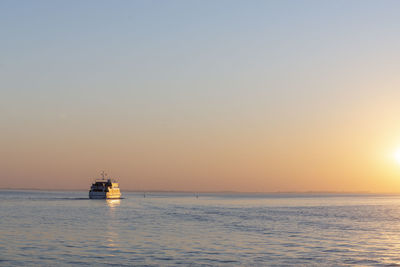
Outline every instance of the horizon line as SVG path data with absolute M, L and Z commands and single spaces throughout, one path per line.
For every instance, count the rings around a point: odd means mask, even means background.
M 224 190 L 215 191 L 209 190 L 204 191 L 186 190 L 136 190 L 128 189 L 121 192 L 138 193 L 181 193 L 204 194 L 328 194 L 357 194 L 361 195 L 364 194 L 379 195 L 383 195 L 400 194 L 400 191 L 394 192 L 377 192 L 361 190 L 359 191 L 338 191 L 318 190 L 296 191 L 246 191 Z M 89 190 L 83 189 L 66 189 L 32 188 L 6 188 L 0 187 L 0 190 L 5 191 L 61 191 L 65 192 L 78 191 L 80 192 Z

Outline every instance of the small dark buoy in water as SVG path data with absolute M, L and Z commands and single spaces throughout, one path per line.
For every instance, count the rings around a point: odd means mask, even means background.
M 144 199 L 146 196 L 144 192 L 143 195 Z

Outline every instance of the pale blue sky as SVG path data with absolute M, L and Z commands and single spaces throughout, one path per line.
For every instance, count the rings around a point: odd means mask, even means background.
M 4 1 L 0 2 L 0 114 L 4 151 L 15 156 L 11 159 L 4 159 L 2 168 L 7 175 L 21 179 L 12 187 L 27 181 L 29 171 L 40 177 L 63 176 L 62 150 L 70 147 L 70 143 L 93 143 L 87 149 L 97 147 L 99 151 L 110 149 L 115 153 L 119 152 L 116 138 L 134 150 L 149 141 L 149 151 L 160 152 L 156 147 L 163 143 L 172 143 L 166 136 L 180 136 L 180 140 L 190 146 L 206 137 L 204 154 L 213 153 L 212 148 L 228 135 L 233 136 L 231 142 L 223 149 L 236 148 L 237 144 L 253 135 L 255 142 L 265 142 L 263 138 L 273 140 L 294 131 L 298 133 L 299 143 L 304 143 L 300 137 L 328 129 L 361 123 L 365 126 L 371 114 L 378 114 L 374 120 L 391 124 L 400 112 L 396 105 L 399 99 L 400 39 L 400 1 Z M 60 158 L 54 163 L 61 169 L 51 174 L 38 172 L 34 164 L 23 173 L 15 171 L 17 158 L 25 165 L 33 156 L 25 151 L 30 146 L 33 155 L 48 146 L 48 157 L 57 154 Z M 157 189 L 157 180 L 180 175 L 178 163 L 174 171 L 165 170 L 163 178 L 151 173 L 146 175 L 154 182 L 142 186 Z M 143 166 L 133 168 L 111 164 L 110 169 L 124 169 L 121 174 L 145 172 Z M 87 173 L 107 162 L 105 158 L 88 166 Z M 238 190 L 240 186 L 228 184 L 217 189 Z M 286 186 L 273 183 L 275 189 L 284 190 Z M 158 187 L 173 189 L 167 182 Z M 190 189 L 190 180 L 182 188 Z M 160 155 L 159 162 L 169 161 Z M 99 140 L 92 141 L 92 134 L 96 135 Z M 51 149 L 57 143 L 58 153 Z M 136 147 L 134 140 L 143 140 Z M 385 130 L 395 133 L 398 128 Z M 203 184 L 202 189 L 213 189 Z M 85 169 L 83 165 L 75 168 L 80 170 Z M 264 170 L 263 175 L 268 178 L 268 172 Z

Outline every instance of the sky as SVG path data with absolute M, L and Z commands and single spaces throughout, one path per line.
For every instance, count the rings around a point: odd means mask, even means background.
M 310 0 L 298 1 L 160 1 L 12 1 L 2 0 L 0 7 L 0 188 L 88 189 L 93 179 L 103 170 L 120 182 L 121 190 L 228 191 L 253 192 L 400 192 L 400 162 L 394 156 L 400 149 L 400 30 L 399 1 L 314 1 Z

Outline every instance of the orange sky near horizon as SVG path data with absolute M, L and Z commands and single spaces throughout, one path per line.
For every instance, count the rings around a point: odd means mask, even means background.
M 240 120 L 222 123 L 205 121 L 171 123 L 167 126 L 161 123 L 131 129 L 111 122 L 102 131 L 94 125 L 76 125 L 73 119 L 61 121 L 43 129 L 34 123 L 30 127 L 23 125 L 27 131 L 9 132 L 8 139 L 3 145 L 3 153 L 1 158 L 3 174 L 2 188 L 80 189 L 86 189 L 91 181 L 104 168 L 111 176 L 119 179 L 122 189 L 130 190 L 227 191 L 262 192 L 292 191 L 296 192 L 313 191 L 357 192 L 397 192 L 400 187 L 400 165 L 396 160 L 394 154 L 400 143 L 400 128 L 396 123 L 396 100 L 383 100 L 376 107 L 366 104 L 364 108 L 352 107 L 346 111 L 331 114 L 329 119 L 324 112 L 312 118 L 298 118 L 296 114 L 285 122 L 274 118 L 260 117 L 258 121 Z

